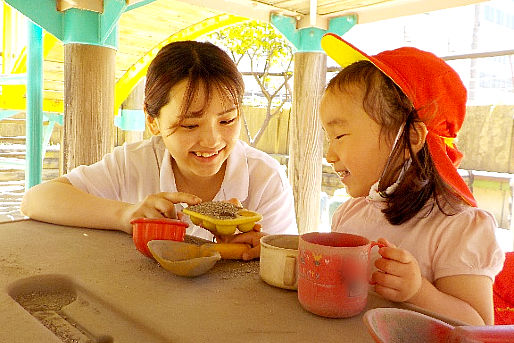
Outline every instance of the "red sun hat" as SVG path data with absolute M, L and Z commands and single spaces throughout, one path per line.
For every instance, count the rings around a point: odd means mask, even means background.
M 420 120 L 426 125 L 428 132 L 426 140 L 431 157 L 440 176 L 466 203 L 476 207 L 476 201 L 466 183 L 459 174 L 457 170 L 463 155 L 452 142 L 462 125 L 465 116 L 467 92 L 458 74 L 443 60 L 431 53 L 411 47 L 404 47 L 393 50 L 384 51 L 376 55 L 370 56 L 361 51 L 335 34 L 327 33 L 321 38 L 321 46 L 328 56 L 335 60 L 343 68 L 357 61 L 366 60 L 371 62 L 395 83 L 400 88 L 413 104 L 418 113 Z

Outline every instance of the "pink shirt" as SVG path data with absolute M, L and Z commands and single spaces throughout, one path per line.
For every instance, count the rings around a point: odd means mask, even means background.
M 366 237 L 371 240 L 377 240 L 383 237 L 398 247 L 409 251 L 417 260 L 423 277 L 432 283 L 442 277 L 466 274 L 485 275 L 494 280 L 495 275 L 501 270 L 504 260 L 504 254 L 496 241 L 495 232 L 496 223 L 494 217 L 488 212 L 480 209 L 467 206 L 460 212 L 452 216 L 446 216 L 436 205 L 428 216 L 423 217 L 423 211 L 402 225 L 393 225 L 388 222 L 381 210 L 386 204 L 382 202 L 378 202 L 362 197 L 348 200 L 339 207 L 334 214 L 332 221 L 332 231 L 356 234 Z M 373 260 L 378 257 L 377 248 L 373 248 L 372 255 Z

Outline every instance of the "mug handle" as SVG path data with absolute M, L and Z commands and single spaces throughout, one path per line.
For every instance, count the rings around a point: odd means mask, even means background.
M 371 250 L 374 246 L 378 246 L 380 248 L 385 247 L 388 245 L 374 241 L 372 241 L 368 250 L 368 266 L 369 264 L 371 255 L 370 254 Z M 371 274 L 368 281 L 370 285 L 374 285 L 377 283 L 374 281 L 372 281 L 371 276 Z
M 288 286 L 292 286 L 295 284 L 296 278 L 296 257 L 292 256 L 286 256 L 284 268 L 284 274 L 283 276 L 284 284 Z

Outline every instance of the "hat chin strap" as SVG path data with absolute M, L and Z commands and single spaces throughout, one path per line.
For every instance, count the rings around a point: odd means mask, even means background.
M 384 191 L 379 191 L 378 186 L 380 182 L 380 178 L 376 183 L 374 183 L 371 187 L 367 198 L 374 201 L 386 201 L 389 196 L 396 190 L 398 186 L 404 178 L 406 172 L 410 166 L 412 162 L 412 160 L 410 157 L 404 164 L 402 168 L 399 176 L 395 182 L 391 186 L 387 187 Z
M 378 189 L 379 184 L 390 164 L 392 152 L 394 151 L 401 135 L 402 134 L 406 123 L 404 121 L 400 127 L 395 138 L 394 142 L 381 175 L 378 181 L 371 186 L 368 196 L 368 199 L 376 201 L 385 201 L 396 189 L 401 181 L 402 181 L 406 171 L 410 166 L 413 160 L 410 158 L 406 161 L 402 167 L 400 174 L 396 181 L 385 190 L 380 192 Z

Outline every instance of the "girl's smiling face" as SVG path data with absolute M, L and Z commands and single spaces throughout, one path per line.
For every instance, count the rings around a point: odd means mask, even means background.
M 392 144 L 385 139 L 385 135 L 381 134 L 381 128 L 379 124 L 370 118 L 363 108 L 364 91 L 359 86 L 352 86 L 342 92 L 334 89 L 326 91 L 321 101 L 320 110 L 321 121 L 329 139 L 329 147 L 326 158 L 328 162 L 333 164 L 335 170 L 345 185 L 348 193 L 353 197 L 367 196 L 371 187 L 380 177 L 391 150 Z
M 190 106 L 185 113 L 185 117 L 181 119 L 182 107 L 183 100 L 188 86 L 188 80 L 186 79 L 176 84 L 170 91 L 170 101 L 162 107 L 157 118 L 147 117 L 152 132 L 162 136 L 165 145 L 173 158 L 180 173 L 186 178 L 193 181 L 199 178 L 207 178 L 215 176 L 219 173 L 239 138 L 240 128 L 239 110 L 226 94 L 221 94 L 219 88 L 212 86 L 208 95 L 205 88 L 201 83 Z

